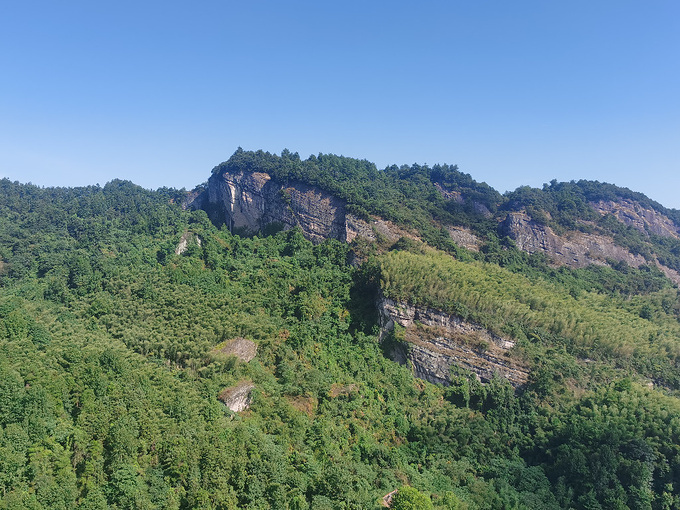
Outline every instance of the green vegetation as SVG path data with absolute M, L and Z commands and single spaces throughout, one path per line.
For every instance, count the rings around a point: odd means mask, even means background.
M 393 496 L 390 507 L 395 510 L 431 510 L 433 506 L 430 498 L 411 486 L 404 486 L 397 491 L 399 492 Z
M 230 159 L 213 169 L 214 175 L 226 171 L 235 173 L 253 171 L 265 172 L 281 182 L 288 183 L 300 181 L 317 186 L 347 201 L 349 210 L 361 218 L 368 218 L 370 214 L 375 214 L 418 232 L 430 244 L 446 249 L 456 250 L 448 235 L 442 233 L 441 224 L 461 224 L 473 227 L 483 232 L 495 230 L 495 222 L 489 222 L 484 212 L 490 215 L 503 201 L 503 197 L 487 184 L 474 181 L 470 176 L 459 171 L 456 166 L 436 165 L 431 168 L 426 165 L 394 165 L 379 171 L 374 164 L 367 161 L 327 154 L 320 154 L 301 161 L 298 154 L 285 151 L 280 156 L 262 151 L 251 152 L 238 149 Z M 440 192 L 443 188 L 451 195 L 448 199 Z
M 494 214 L 521 200 L 502 196 L 448 165 L 391 167 L 379 172 L 371 163 L 324 154 L 301 161 L 298 155 L 238 152 L 225 164 L 231 169 L 268 171 L 277 178 L 317 184 L 349 201 L 357 215 L 379 214 L 416 231 L 443 252 L 405 238 L 355 268 L 349 246 L 330 240 L 314 247 L 295 229 L 264 237 L 243 238 L 212 225 L 204 212 L 181 209 L 182 191 L 167 189 L 148 191 L 123 180 L 84 188 L 43 188 L 0 180 L 0 509 L 378 509 L 383 496 L 399 488 L 392 508 L 474 509 L 680 509 L 680 335 L 678 291 L 652 266 L 554 269 L 541 256 L 524 254 L 496 234 Z M 413 378 L 408 368 L 387 360 L 378 341 L 374 303 L 379 292 L 395 299 L 449 311 L 517 341 L 515 352 L 532 369 L 529 384 L 518 392 L 498 377 L 484 386 L 463 369 L 452 373 L 450 387 L 436 386 Z M 231 413 L 217 396 L 244 380 L 255 384 L 250 410 Z M 466 225 L 485 238 L 485 247 L 476 255 L 454 245 L 442 225 Z M 237 336 L 256 342 L 258 355 L 247 364 L 219 349 Z M 574 217 L 589 214 L 575 197 Z M 544 203 L 534 203 L 539 208 L 558 218 Z M 188 242 L 178 254 L 180 238 Z
M 245 151 L 239 148 L 229 160 L 212 169 L 215 175 L 225 171 L 236 173 L 254 171 L 265 172 L 283 183 L 302 182 L 320 187 L 347 201 L 347 210 L 366 220 L 372 213 L 411 230 L 432 246 L 460 256 L 473 256 L 486 261 L 502 264 L 514 264 L 516 270 L 524 272 L 528 265 L 536 265 L 536 258 L 528 264 L 526 255 L 519 252 L 508 239 L 499 238 L 498 223 L 510 211 L 525 210 L 537 223 L 549 226 L 559 235 L 571 230 L 603 234 L 612 238 L 617 244 L 645 257 L 652 269 L 656 260 L 680 273 L 680 240 L 626 226 L 610 214 L 600 215 L 590 204 L 602 201 L 634 200 L 642 207 L 664 215 L 680 225 L 680 211 L 665 208 L 641 194 L 606 183 L 581 180 L 577 182 L 559 183 L 555 180 L 539 189 L 524 186 L 503 196 L 485 183 L 476 182 L 470 175 L 460 172 L 455 165 L 392 165 L 380 171 L 368 161 L 322 153 L 302 161 L 297 153 L 284 150 L 280 156 L 262 151 Z M 658 286 L 660 278 L 649 271 L 630 276 L 636 270 L 612 263 L 626 281 L 615 283 L 620 292 L 638 292 L 634 286 Z M 454 244 L 446 228 L 453 225 L 468 227 L 485 242 L 481 253 L 472 255 Z M 600 275 L 590 278 L 585 275 L 594 285 L 602 285 Z M 542 274 L 549 268 L 541 267 Z
M 478 323 L 500 335 L 510 335 L 519 340 L 539 340 L 543 336 L 567 346 L 570 351 L 582 357 L 597 357 L 615 360 L 619 363 L 633 357 L 637 366 L 652 358 L 666 358 L 671 369 L 680 357 L 680 325 L 675 314 L 666 312 L 660 304 L 677 302 L 679 293 L 674 289 L 667 289 L 645 296 L 630 298 L 616 298 L 610 295 L 586 291 L 576 294 L 561 286 L 541 280 L 533 282 L 528 278 L 492 264 L 477 262 L 461 262 L 445 254 L 430 249 L 424 254 L 416 254 L 406 251 L 392 251 L 381 258 L 381 288 L 386 296 L 396 300 L 443 310 Z M 650 368 L 649 377 L 658 376 L 658 367 Z M 680 381 L 672 370 L 668 375 L 674 381 Z
M 506 195 L 507 201 L 503 206 L 503 210 L 516 210 L 525 209 L 532 218 L 539 223 L 549 225 L 557 232 L 572 230 L 601 233 L 612 237 L 618 245 L 628 248 L 633 253 L 642 255 L 652 263 L 655 258 L 668 267 L 680 272 L 680 241 L 674 238 L 661 236 L 652 232 L 641 231 L 631 226 L 624 225 L 611 214 L 600 215 L 590 204 L 602 201 L 610 202 L 635 201 L 639 206 L 663 215 L 680 225 L 680 211 L 665 208 L 642 194 L 606 183 L 585 180 L 558 183 L 554 179 L 549 185 L 545 184 L 541 190 L 524 186 Z
M 387 360 L 380 351 L 370 319 L 356 320 L 367 303 L 349 297 L 363 276 L 346 263 L 349 247 L 333 241 L 314 247 L 295 230 L 267 238 L 243 239 L 212 227 L 203 212 L 186 212 L 170 202 L 177 197 L 172 191 L 149 192 L 125 182 L 82 189 L 43 189 L 3 181 L 2 221 L 3 257 L 0 333 L 0 449 L 1 508 L 372 508 L 384 494 L 408 481 L 426 494 L 455 496 L 478 506 L 496 494 L 492 479 L 485 477 L 480 466 L 499 451 L 502 458 L 515 456 L 480 411 L 459 408 L 442 399 L 443 389 L 417 383 L 406 369 Z M 256 384 L 251 410 L 234 416 L 217 398 L 221 391 L 247 378 Z M 257 359 L 244 364 L 215 350 L 224 340 L 241 336 L 258 342 Z M 448 448 L 429 454 L 434 415 L 463 434 L 447 440 Z M 183 255 L 174 254 L 183 233 L 194 235 Z M 444 474 L 453 460 L 466 484 Z M 465 432 L 471 416 L 482 436 Z

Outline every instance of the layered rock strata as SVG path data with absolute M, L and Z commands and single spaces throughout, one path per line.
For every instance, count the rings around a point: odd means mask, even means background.
M 584 267 L 588 265 L 605 265 L 610 261 L 625 262 L 632 267 L 638 267 L 649 262 L 641 254 L 633 254 L 627 249 L 616 244 L 612 238 L 607 236 L 573 231 L 564 236 L 557 236 L 550 227 L 542 225 L 534 221 L 524 212 L 514 212 L 508 214 L 499 227 L 500 233 L 511 238 L 520 250 L 530 253 L 545 253 L 554 264 L 577 268 Z M 671 225 L 665 222 L 663 218 L 670 222 L 664 215 L 658 215 L 654 228 L 651 223 L 643 225 L 641 219 L 636 228 L 663 231 L 668 238 L 673 236 Z M 675 285 L 680 285 L 680 273 L 665 266 L 656 259 L 652 261 Z
M 393 242 L 407 233 L 389 222 L 376 218 L 368 222 L 349 213 L 345 201 L 318 187 L 299 182 L 280 183 L 265 172 L 224 172 L 215 174 L 209 179 L 207 188 L 203 192 L 190 194 L 184 204 L 185 208 L 204 209 L 214 223 L 227 225 L 234 231 L 240 230 L 254 234 L 269 226 L 285 230 L 298 226 L 306 238 L 317 244 L 329 238 L 351 243 L 357 236 L 373 241 L 383 238 Z
M 572 267 L 584 267 L 591 264 L 605 265 L 607 259 L 624 261 L 635 268 L 647 262 L 644 257 L 630 253 L 627 249 L 615 244 L 613 240 L 607 236 L 577 232 L 570 232 L 566 237 L 556 235 L 550 227 L 538 224 L 526 214 L 521 212 L 509 213 L 500 226 L 501 233 L 510 237 L 516 244 L 519 249 L 529 253 L 541 252 L 547 254 L 557 264 Z
M 663 214 L 652 209 L 644 207 L 639 203 L 629 199 L 621 199 L 617 201 L 605 201 L 591 202 L 590 205 L 602 215 L 611 214 L 616 217 L 619 221 L 644 233 L 657 235 L 665 237 L 680 238 L 680 228 L 669 218 Z
M 410 365 L 415 376 L 434 383 L 449 384 L 451 367 L 455 366 L 472 371 L 484 383 L 496 376 L 505 377 L 515 388 L 527 383 L 529 372 L 527 367 L 512 354 L 514 342 L 496 335 L 479 325 L 465 321 L 453 315 L 437 310 L 397 302 L 383 297 L 379 300 L 378 307 L 380 316 L 381 330 L 380 340 L 384 341 L 397 324 L 405 329 L 404 341 L 392 344 L 388 349 L 388 355 L 396 362 Z

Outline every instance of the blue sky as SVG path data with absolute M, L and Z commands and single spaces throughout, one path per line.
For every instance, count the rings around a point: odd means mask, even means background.
M 25 0 L 4 3 L 0 21 L 0 177 L 48 186 L 102 184 L 114 178 L 129 179 L 147 188 L 166 186 L 190 188 L 206 180 L 214 166 L 228 158 L 238 146 L 280 153 L 285 147 L 305 157 L 322 152 L 368 159 L 378 165 L 450 163 L 502 192 L 526 184 L 537 187 L 550 180 L 597 179 L 640 191 L 668 207 L 680 208 L 680 4 L 677 0 L 463 1 L 248 1 L 131 1 L 102 2 L 67 0 L 62 2 Z

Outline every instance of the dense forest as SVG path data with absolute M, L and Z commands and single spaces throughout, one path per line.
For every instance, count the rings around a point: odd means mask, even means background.
M 391 503 L 393 509 L 680 509 L 680 300 L 677 289 L 651 262 L 655 258 L 680 268 L 678 240 L 643 234 L 589 208 L 589 201 L 614 198 L 635 200 L 679 223 L 679 214 L 629 190 L 587 181 L 547 184 L 541 189 L 521 188 L 504 196 L 449 165 L 378 168 L 366 161 L 321 154 L 303 161 L 295 153 L 238 152 L 215 170 L 262 171 L 280 179 L 315 184 L 347 201 L 349 210 L 362 217 L 380 216 L 419 233 L 420 240 L 346 244 L 331 239 L 313 246 L 297 228 L 268 235 L 237 235 L 210 222 L 204 210 L 183 210 L 184 190 L 146 190 L 124 180 L 81 188 L 45 188 L 0 179 L 0 509 L 379 509 L 386 494 L 398 490 Z M 528 383 L 517 390 L 499 376 L 483 384 L 467 371 L 452 369 L 451 385 L 436 385 L 413 377 L 410 368 L 389 360 L 379 340 L 378 296 L 442 310 L 513 339 L 515 355 L 531 369 Z M 624 264 L 573 269 L 553 266 L 543 255 L 523 253 L 498 233 L 498 214 L 522 209 L 557 231 L 592 229 L 610 235 L 651 261 L 635 269 Z M 248 410 L 233 413 L 220 399 L 243 382 L 254 386 Z M 479 235 L 485 244 L 475 253 L 455 244 L 444 227 L 462 225 Z M 257 344 L 257 354 L 250 362 L 225 353 L 224 346 L 241 337 Z M 388 342 L 403 341 L 396 330 Z

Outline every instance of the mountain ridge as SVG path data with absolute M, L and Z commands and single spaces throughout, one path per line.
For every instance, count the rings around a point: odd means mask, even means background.
M 460 232 L 456 228 L 472 228 L 467 244 L 477 245 L 476 237 L 509 237 L 526 253 L 543 252 L 554 264 L 581 267 L 591 264 L 609 265 L 623 263 L 636 267 L 650 263 L 656 265 L 676 284 L 680 283 L 680 211 L 670 210 L 638 193 L 598 181 L 552 182 L 540 190 L 524 186 L 503 196 L 484 183 L 478 183 L 455 167 L 437 165 L 431 169 L 418 165 L 388 168 L 380 171 L 366 161 L 327 155 L 313 156 L 304 161 L 287 151 L 278 156 L 260 151 L 248 152 L 239 149 L 229 160 L 215 167 L 204 191 L 185 203 L 189 207 L 205 209 L 212 221 L 255 233 L 271 225 L 284 229 L 300 226 L 306 237 L 316 242 L 329 238 L 350 242 L 359 234 L 375 240 L 371 222 L 385 221 L 409 229 L 434 246 L 446 248 Z M 414 196 L 422 197 L 427 207 L 408 205 Z M 345 186 L 348 169 L 355 174 L 352 186 Z M 401 209 L 393 202 L 402 200 Z M 406 177 L 409 184 L 401 185 Z

